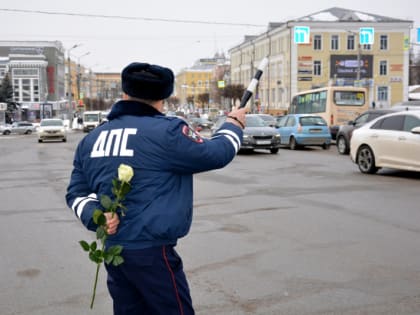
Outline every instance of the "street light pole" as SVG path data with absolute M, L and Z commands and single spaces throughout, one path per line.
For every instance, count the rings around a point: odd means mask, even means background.
M 72 106 L 72 79 L 71 70 L 71 66 L 70 51 L 74 49 L 81 46 L 81 44 L 76 44 L 71 47 L 71 48 L 67 50 L 67 55 L 68 73 L 68 90 L 69 108 L 73 107 Z
M 77 82 L 77 100 L 80 100 L 81 97 L 79 96 L 81 95 L 80 92 L 81 74 L 81 69 L 80 60 L 81 58 L 90 54 L 90 52 L 88 52 L 78 57 L 77 74 L 77 78 L 76 76 Z

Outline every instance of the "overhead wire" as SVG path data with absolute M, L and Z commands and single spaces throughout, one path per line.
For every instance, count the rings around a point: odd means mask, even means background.
M 127 20 L 138 20 L 158 22 L 178 23 L 197 24 L 217 25 L 249 27 L 265 27 L 266 25 L 255 24 L 247 23 L 234 23 L 228 22 L 206 21 L 195 20 L 177 19 L 159 18 L 149 17 L 139 17 L 112 15 L 95 14 L 79 13 L 64 12 L 54 11 L 32 10 L 20 9 L 0 8 L 0 11 L 7 12 L 25 13 L 36 14 L 56 15 L 77 17 L 96 18 L 118 19 Z

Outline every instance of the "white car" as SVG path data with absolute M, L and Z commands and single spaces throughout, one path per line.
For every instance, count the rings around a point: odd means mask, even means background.
M 375 119 L 354 131 L 350 143 L 350 153 L 352 161 L 358 165 L 361 172 L 371 174 L 375 173 L 381 168 L 389 168 L 420 172 L 420 110 L 409 110 L 388 114 Z
M 53 118 L 49 118 L 51 119 L 42 119 L 38 128 L 38 142 L 42 142 L 45 140 L 59 140 L 65 142 L 67 141 L 67 134 L 63 119 Z

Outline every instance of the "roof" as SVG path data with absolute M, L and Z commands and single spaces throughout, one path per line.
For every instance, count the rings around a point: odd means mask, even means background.
M 293 20 L 294 21 L 300 21 L 329 22 L 413 22 L 407 20 L 397 19 L 392 17 L 388 17 L 364 12 L 355 10 L 351 10 L 337 7 L 333 7 L 328 9 L 324 10 Z

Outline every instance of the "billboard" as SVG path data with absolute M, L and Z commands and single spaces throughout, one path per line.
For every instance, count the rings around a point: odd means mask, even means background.
M 330 78 L 351 78 L 356 79 L 358 70 L 360 69 L 360 78 L 373 78 L 373 55 L 361 55 L 358 63 L 358 55 L 331 55 L 330 62 Z

